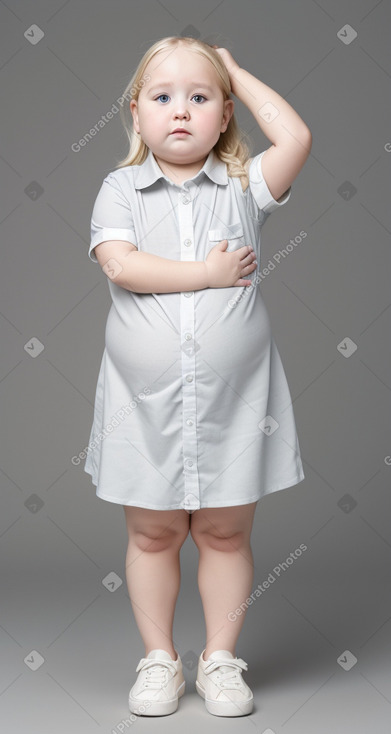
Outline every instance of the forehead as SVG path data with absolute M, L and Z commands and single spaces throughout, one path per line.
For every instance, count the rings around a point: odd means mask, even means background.
M 147 86 L 150 87 L 154 84 L 164 81 L 171 77 L 173 81 L 181 82 L 192 81 L 209 81 L 212 85 L 216 86 L 218 77 L 213 65 L 208 59 L 199 53 L 183 47 L 176 47 L 172 49 L 165 49 L 157 53 L 148 63 L 145 71 L 151 74 L 151 79 Z

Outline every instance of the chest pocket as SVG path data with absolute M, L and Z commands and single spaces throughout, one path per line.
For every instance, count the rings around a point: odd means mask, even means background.
M 218 228 L 208 230 L 208 238 L 213 247 L 220 241 L 227 239 L 228 243 L 227 251 L 231 251 L 236 250 L 245 245 L 245 237 L 242 223 L 238 222 L 227 226 L 221 226 Z

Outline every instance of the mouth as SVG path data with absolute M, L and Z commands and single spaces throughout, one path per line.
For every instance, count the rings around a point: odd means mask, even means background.
M 170 134 L 184 134 L 189 135 L 190 133 L 186 130 L 182 128 L 178 128 L 171 132 L 173 133 Z

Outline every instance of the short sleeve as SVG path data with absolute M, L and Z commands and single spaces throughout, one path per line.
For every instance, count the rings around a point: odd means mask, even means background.
M 111 173 L 104 179 L 94 204 L 91 220 L 91 238 L 88 255 L 93 262 L 98 262 L 94 250 L 97 245 L 107 240 L 122 240 L 130 242 L 137 246 L 132 214 L 129 202 L 124 194 L 118 181 L 114 175 Z
M 267 215 L 271 214 L 276 209 L 289 201 L 291 194 L 291 185 L 288 189 L 283 198 L 281 197 L 277 200 L 273 197 L 263 177 L 261 164 L 261 160 L 266 150 L 252 158 L 249 168 L 249 188 L 258 207 Z

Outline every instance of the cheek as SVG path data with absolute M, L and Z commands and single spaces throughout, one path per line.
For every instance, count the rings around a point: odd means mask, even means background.
M 209 110 L 203 112 L 202 116 L 204 119 L 206 124 L 210 126 L 219 126 L 223 116 L 223 112 L 216 108 L 209 108 Z
M 146 131 L 152 131 L 158 127 L 160 122 L 161 118 L 160 110 L 158 110 L 154 107 L 149 109 L 144 107 L 142 111 L 139 111 L 139 123 L 142 128 Z

